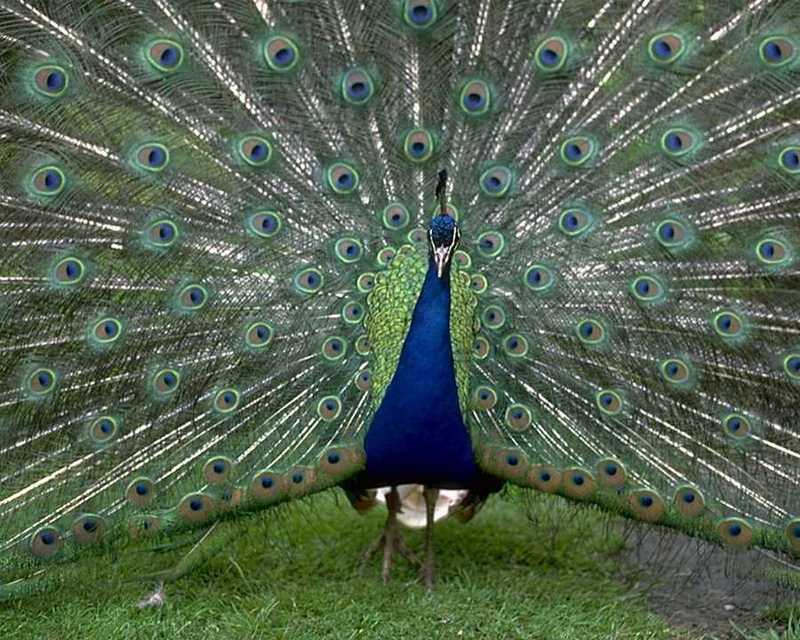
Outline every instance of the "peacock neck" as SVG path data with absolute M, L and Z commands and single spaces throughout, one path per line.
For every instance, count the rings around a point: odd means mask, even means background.
M 460 411 L 450 336 L 450 271 L 438 277 L 434 262 L 430 260 L 425 280 L 414 310 L 397 368 L 366 435 L 367 475 L 374 486 L 419 483 L 435 486 L 468 486 L 477 473 L 471 442 Z

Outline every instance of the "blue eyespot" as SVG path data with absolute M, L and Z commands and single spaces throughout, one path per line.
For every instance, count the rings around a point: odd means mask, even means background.
M 664 248 L 676 251 L 687 247 L 692 240 L 692 236 L 688 227 L 682 222 L 676 219 L 669 218 L 660 222 L 655 229 L 655 238 Z
M 574 167 L 582 166 L 595 156 L 597 151 L 597 145 L 591 138 L 584 136 L 574 136 L 563 141 L 560 148 L 560 155 L 563 162 L 569 166 Z
M 790 146 L 781 150 L 779 157 L 779 164 L 784 171 L 791 174 L 796 174 L 800 173 L 800 146 Z
M 569 53 L 569 47 L 567 42 L 562 38 L 554 36 L 546 39 L 536 48 L 534 56 L 535 62 L 538 68 L 546 72 L 550 72 L 557 71 L 564 67 Z
M 699 143 L 697 135 L 687 129 L 681 128 L 670 128 L 662 135 L 660 144 L 663 151 L 668 155 L 676 158 L 684 156 L 695 150 Z
M 791 380 L 796 382 L 800 380 L 800 352 L 792 352 L 785 356 L 783 360 L 783 367 L 784 371 Z
M 54 165 L 47 165 L 36 170 L 32 176 L 30 184 L 34 193 L 38 195 L 51 197 L 59 194 L 65 188 L 66 179 L 63 171 L 58 167 Z
M 759 48 L 759 53 L 761 61 L 768 66 L 775 68 L 784 66 L 796 58 L 797 52 L 795 45 L 792 41 L 784 37 L 768 37 L 761 41 Z
M 503 166 L 496 166 L 489 169 L 482 174 L 480 180 L 480 185 L 484 194 L 495 198 L 500 198 L 507 195 L 512 185 L 513 175 L 510 168 Z
M 266 42 L 263 50 L 265 60 L 269 68 L 273 71 L 280 73 L 285 73 L 296 67 L 300 57 L 300 52 L 298 47 L 293 40 L 285 36 L 276 35 L 269 38 Z
M 648 47 L 648 53 L 652 61 L 660 65 L 668 65 L 678 60 L 684 53 L 686 49 L 685 41 L 680 34 L 672 32 L 666 32 L 654 35 L 650 40 Z
M 406 24 L 415 29 L 421 30 L 429 28 L 436 20 L 438 16 L 438 11 L 437 0 L 405 0 L 403 16 Z
M 361 105 L 365 104 L 373 97 L 375 88 L 373 80 L 371 76 L 366 70 L 359 68 L 355 68 L 348 71 L 343 75 L 340 86 L 341 96 L 348 102 L 354 105 Z
M 462 88 L 459 101 L 462 109 L 467 115 L 474 116 L 479 116 L 486 113 L 490 110 L 492 102 L 491 91 L 488 84 L 481 80 L 473 80 L 467 82 Z
M 151 173 L 156 173 L 165 169 L 170 161 L 170 154 L 168 149 L 164 145 L 157 143 L 148 143 L 138 147 L 134 153 L 134 163 L 138 168 Z
M 182 66 L 184 59 L 184 52 L 182 46 L 173 40 L 160 39 L 150 43 L 145 49 L 145 56 L 150 65 L 159 72 L 164 73 L 170 73 L 175 71 Z
M 604 327 L 600 321 L 589 318 L 579 321 L 576 327 L 576 332 L 580 340 L 584 343 L 590 345 L 595 345 L 604 341 L 606 336 L 606 332 Z
M 69 76 L 64 68 L 56 65 L 44 65 L 36 69 L 34 73 L 34 88 L 42 95 L 52 98 L 61 96 L 66 92 L 69 81 Z

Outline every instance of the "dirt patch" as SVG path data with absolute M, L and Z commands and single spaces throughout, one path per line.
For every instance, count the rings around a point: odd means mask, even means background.
M 652 609 L 675 628 L 688 631 L 690 637 L 708 636 L 725 640 L 742 637 L 733 626 L 749 631 L 760 629 L 784 630 L 779 624 L 772 624 L 761 615 L 767 608 L 798 601 L 798 594 L 790 592 L 773 582 L 763 578 L 764 568 L 776 561 L 766 553 L 758 551 L 730 552 L 710 544 L 680 535 L 627 526 L 624 533 L 628 544 L 619 557 L 621 578 L 630 585 L 632 594 L 644 593 Z

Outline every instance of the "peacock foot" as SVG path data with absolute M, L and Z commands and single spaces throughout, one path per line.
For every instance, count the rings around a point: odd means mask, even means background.
M 423 565 L 406 543 L 401 533 L 397 517 L 401 510 L 401 501 L 396 487 L 392 487 L 386 496 L 386 503 L 388 510 L 387 520 L 383 531 L 376 541 L 367 548 L 362 556 L 359 573 L 363 573 L 367 563 L 374 554 L 383 549 L 382 579 L 385 585 L 389 582 L 395 554 L 399 553 L 415 566 Z

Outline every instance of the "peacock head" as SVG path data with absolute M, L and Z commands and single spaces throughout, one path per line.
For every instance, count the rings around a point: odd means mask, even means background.
M 436 264 L 438 277 L 441 278 L 447 270 L 460 238 L 460 233 L 456 221 L 450 216 L 445 214 L 433 217 L 428 233 L 432 258 Z

